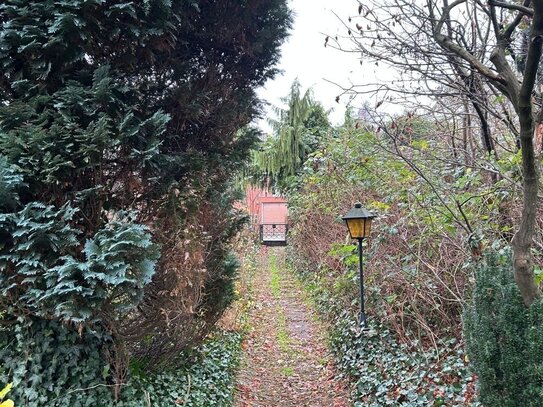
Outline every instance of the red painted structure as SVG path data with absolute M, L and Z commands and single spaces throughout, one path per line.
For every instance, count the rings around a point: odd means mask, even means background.
M 286 199 L 282 197 L 274 195 L 265 190 L 249 187 L 246 191 L 246 206 L 251 217 L 251 222 L 254 228 L 259 231 L 261 240 L 263 244 L 286 244 L 286 238 L 288 227 L 288 203 Z

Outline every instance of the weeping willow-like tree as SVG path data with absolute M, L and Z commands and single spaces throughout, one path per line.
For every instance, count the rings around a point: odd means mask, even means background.
M 318 145 L 319 140 L 327 133 L 330 127 L 326 112 L 321 104 L 313 98 L 311 88 L 302 94 L 299 81 L 295 81 L 291 87 L 290 94 L 282 100 L 287 105 L 286 109 L 275 107 L 276 118 L 267 120 L 272 128 L 273 133 L 262 142 L 258 150 L 253 151 L 251 174 L 258 183 L 270 185 L 281 190 L 287 189 L 290 184 L 289 180 L 300 171 L 307 157 Z

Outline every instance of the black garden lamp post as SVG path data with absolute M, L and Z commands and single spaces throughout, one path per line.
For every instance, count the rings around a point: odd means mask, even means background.
M 361 203 L 356 203 L 353 209 L 352 209 L 344 216 L 342 218 L 345 222 L 348 228 L 351 238 L 358 240 L 359 268 L 360 272 L 360 311 L 359 318 L 360 328 L 367 328 L 366 318 L 364 306 L 364 290 L 363 267 L 363 260 L 362 243 L 364 238 L 368 237 L 370 233 L 372 220 L 375 216 L 364 208 L 363 208 Z

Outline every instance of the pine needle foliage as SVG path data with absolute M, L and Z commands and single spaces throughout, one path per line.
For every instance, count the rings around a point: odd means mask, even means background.
M 296 81 L 291 86 L 290 94 L 282 100 L 287 104 L 287 109 L 275 108 L 276 119 L 269 119 L 273 134 L 264 140 L 258 150 L 254 150 L 252 154 L 252 175 L 262 183 L 269 183 L 280 189 L 285 189 L 294 176 L 299 172 L 310 153 L 316 149 L 321 138 L 329 132 L 331 128 L 325 111 L 320 103 L 314 100 L 311 89 L 302 94 L 300 82 Z

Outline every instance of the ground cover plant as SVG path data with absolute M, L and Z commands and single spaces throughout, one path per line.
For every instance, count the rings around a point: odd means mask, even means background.
M 181 360 L 177 363 L 175 368 L 171 368 L 163 372 L 147 374 L 143 372 L 138 372 L 135 365 L 134 379 L 128 388 L 124 390 L 124 394 L 120 402 L 113 404 L 120 407 L 141 406 L 145 400 L 149 400 L 153 406 L 164 406 L 181 405 L 197 407 L 204 406 L 215 406 L 219 407 L 232 405 L 234 396 L 235 377 L 240 357 L 242 333 L 233 331 L 218 331 L 201 345 L 196 348 L 184 353 Z
M 53 390 L 47 393 L 36 389 L 36 397 L 32 398 L 31 390 L 25 390 L 25 395 L 30 401 L 26 405 L 41 405 L 46 403 L 57 406 L 103 406 L 132 407 L 150 405 L 162 407 L 181 405 L 198 407 L 203 406 L 227 406 L 232 404 L 236 370 L 238 365 L 241 340 L 241 332 L 216 331 L 198 347 L 186 350 L 176 357 L 176 364 L 159 372 L 149 370 L 134 362 L 131 367 L 131 380 L 123 385 L 122 391 L 117 401 L 107 384 L 100 383 L 82 388 L 86 380 L 97 382 L 97 378 L 108 377 L 108 367 L 100 364 L 99 354 L 91 348 L 87 351 L 82 347 L 76 348 L 73 341 L 64 345 L 70 349 L 72 358 L 59 358 L 58 353 L 53 350 L 48 354 L 44 354 L 43 358 L 57 367 L 57 361 L 65 363 L 70 370 L 75 373 L 72 378 L 52 377 L 46 376 L 48 371 L 40 367 L 38 363 L 34 363 L 33 380 L 36 385 Z M 77 360 L 72 357 L 78 350 L 82 353 Z M 55 343 L 49 342 L 49 347 L 58 347 Z M 94 351 L 93 358 L 85 353 Z M 15 405 L 25 405 L 19 402 Z
M 340 299 L 343 294 L 332 284 L 328 284 L 318 273 L 305 271 L 299 275 L 304 285 L 309 292 L 319 313 L 327 323 L 329 328 L 329 345 L 336 359 L 336 363 L 342 375 L 351 382 L 351 397 L 354 406 L 393 406 L 397 405 L 410 406 L 475 406 L 480 405 L 476 400 L 476 377 L 469 365 L 468 358 L 460 341 L 453 337 L 437 339 L 436 347 L 425 347 L 420 341 L 412 341 L 408 344 L 400 342 L 397 333 L 374 318 L 370 322 L 371 329 L 366 332 L 360 331 L 357 319 L 358 311 L 355 306 L 347 307 Z

